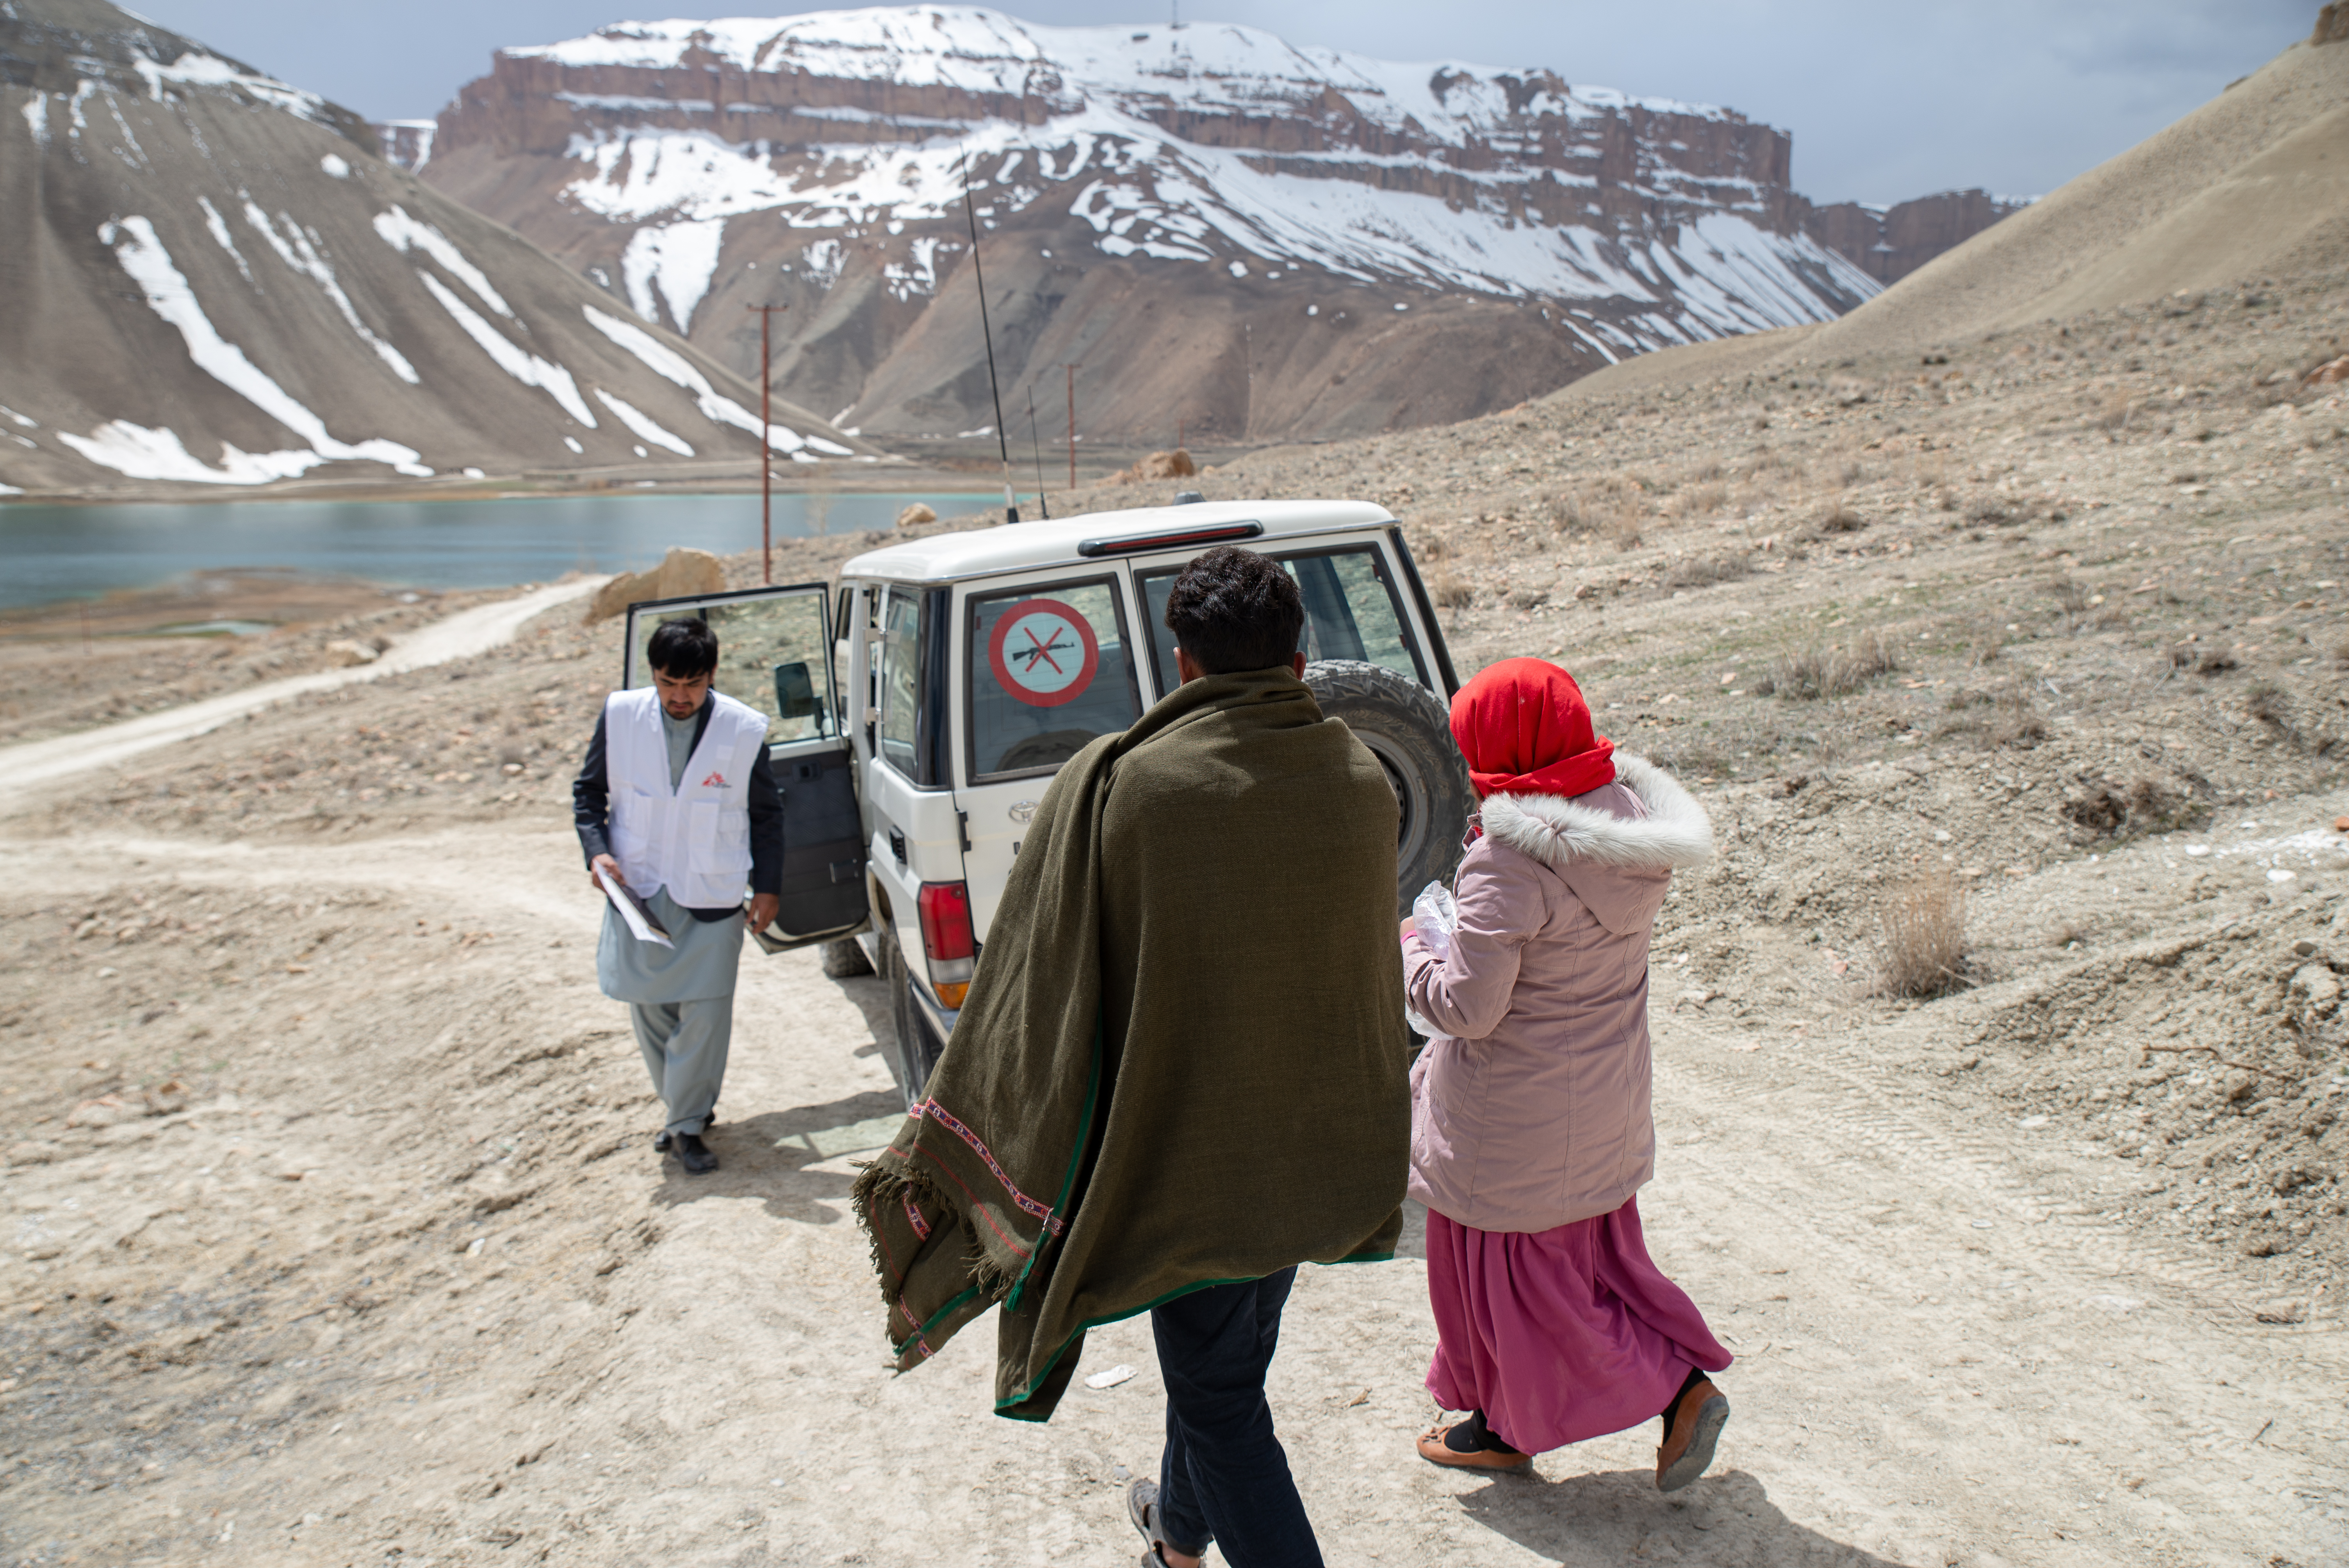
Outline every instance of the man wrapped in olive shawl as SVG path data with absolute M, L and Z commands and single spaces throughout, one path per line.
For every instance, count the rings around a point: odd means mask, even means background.
M 872 1240 L 899 1369 L 916 1367 L 988 1306 L 999 1306 L 996 1411 L 1017 1419 L 1048 1419 L 1076 1368 L 1086 1331 L 1211 1285 L 1260 1279 L 1298 1264 L 1390 1257 L 1400 1229 L 1409 1128 L 1407 1048 L 1395 923 L 1397 805 L 1379 763 L 1287 666 L 1193 677 L 1121 735 L 1101 737 L 1060 770 L 1025 837 L 950 1045 L 896 1141 L 856 1180 L 854 1201 Z

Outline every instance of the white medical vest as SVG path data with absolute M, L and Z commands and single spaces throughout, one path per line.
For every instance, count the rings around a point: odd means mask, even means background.
M 739 905 L 745 897 L 751 863 L 748 794 L 750 773 L 768 730 L 768 719 L 740 701 L 712 692 L 709 721 L 675 789 L 670 787 L 668 756 L 657 689 L 643 687 L 610 695 L 605 711 L 610 846 L 628 887 L 647 899 L 665 885 L 677 903 L 697 910 Z

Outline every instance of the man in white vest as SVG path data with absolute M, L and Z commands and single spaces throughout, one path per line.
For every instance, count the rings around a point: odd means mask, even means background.
M 700 618 L 680 618 L 659 624 L 647 647 L 654 685 L 609 695 L 574 789 L 575 826 L 592 872 L 620 883 L 642 898 L 675 945 L 639 940 L 608 901 L 596 957 L 599 982 L 605 995 L 629 1004 L 636 1039 L 667 1118 L 655 1149 L 675 1155 L 688 1174 L 712 1171 L 719 1162 L 701 1136 L 712 1123 L 730 1045 L 732 1001 L 744 932 L 763 929 L 778 913 L 783 852 L 782 804 L 766 758 L 767 719 L 752 707 L 710 689 L 719 654 L 717 634 Z

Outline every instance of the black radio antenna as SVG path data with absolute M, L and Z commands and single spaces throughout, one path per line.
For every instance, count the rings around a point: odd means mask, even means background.
M 997 433 L 1003 473 L 1007 523 L 1018 524 L 1019 519 L 1012 487 L 1006 435 L 998 383 L 979 252 L 979 241 L 968 170 L 967 148 L 958 151 L 967 217 L 971 239 L 975 277 L 978 286 Z
M 1031 447 L 1039 485 L 1039 503 L 1044 521 L 1050 520 L 1049 508 L 1040 462 L 1040 448 L 1031 381 L 1027 393 L 1031 428 Z

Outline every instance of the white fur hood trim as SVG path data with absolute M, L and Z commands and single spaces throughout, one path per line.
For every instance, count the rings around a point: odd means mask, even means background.
M 1630 868 L 1667 869 L 1697 866 L 1714 854 L 1713 831 L 1707 813 L 1669 773 L 1646 759 L 1619 750 L 1614 755 L 1618 782 L 1630 789 L 1649 810 L 1645 820 L 1628 820 L 1559 795 L 1494 793 L 1483 803 L 1481 818 L 1485 831 L 1500 841 L 1561 871 L 1575 861 Z

